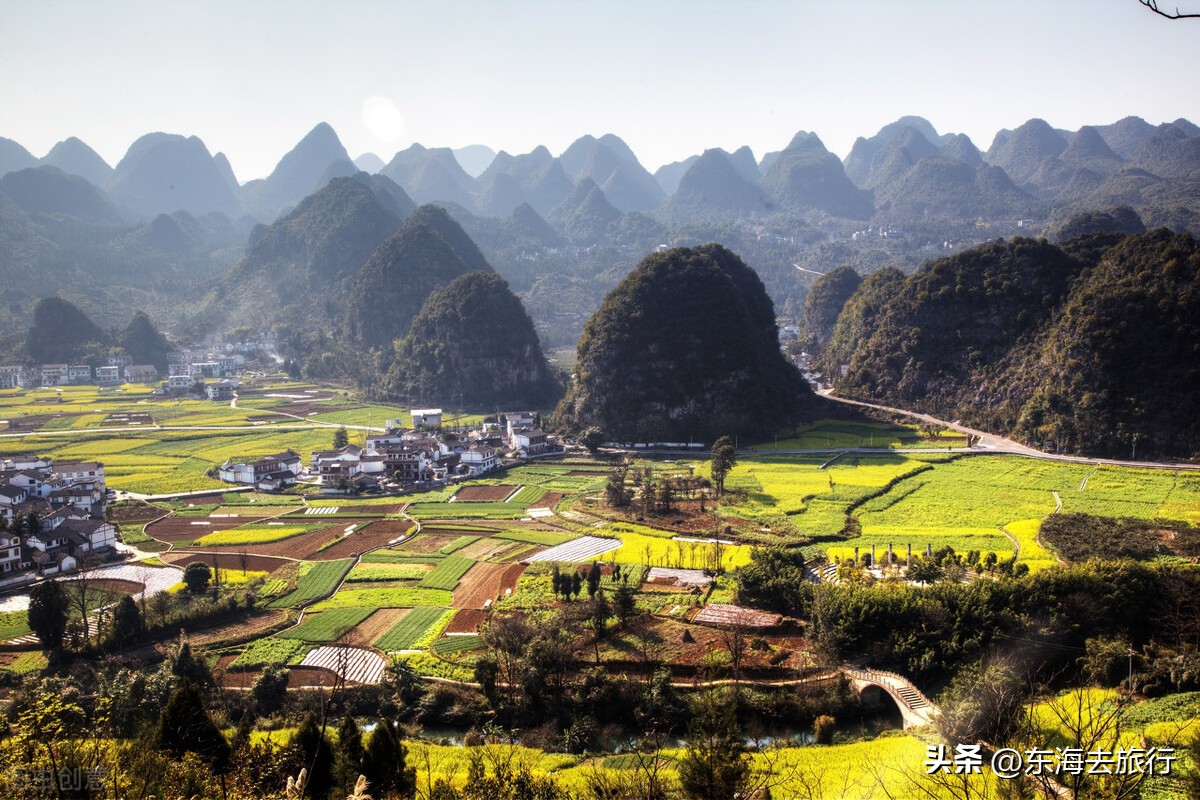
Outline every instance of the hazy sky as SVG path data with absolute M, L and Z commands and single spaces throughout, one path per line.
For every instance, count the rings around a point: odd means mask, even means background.
M 1037 116 L 1068 130 L 1136 114 L 1155 124 L 1183 116 L 1200 123 L 1200 20 L 1172 22 L 1155 16 L 1133 0 L 954 0 L 634 1 L 330 2 L 239 0 L 124 2 L 97 0 L 0 0 L 0 136 L 15 139 L 39 157 L 63 137 L 79 136 L 114 165 L 135 138 L 150 130 L 201 136 L 212 152 L 225 151 L 241 181 L 266 175 L 285 152 L 320 120 L 332 124 L 353 157 L 370 150 L 386 159 L 412 143 L 455 147 L 476 143 L 520 153 L 544 143 L 557 155 L 581 134 L 617 133 L 651 170 L 709 147 L 751 146 L 757 155 L 782 148 L 799 129 L 816 131 L 832 151 L 844 156 L 856 139 L 907 113 L 925 116 L 942 132 L 964 132 L 985 150 L 996 131 Z

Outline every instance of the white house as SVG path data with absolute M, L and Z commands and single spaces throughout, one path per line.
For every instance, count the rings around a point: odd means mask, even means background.
M 156 381 L 158 378 L 157 368 L 152 365 L 131 365 L 124 368 L 125 380 L 129 383 L 148 383 Z
M 411 414 L 414 428 L 424 427 L 431 428 L 436 428 L 441 427 L 443 410 L 439 408 L 433 408 L 429 409 L 412 409 Z
M 96 380 L 99 385 L 113 385 L 121 383 L 121 366 L 112 364 L 96 368 Z
M 271 455 L 255 460 L 237 461 L 233 459 L 227 460 L 219 469 L 219 477 L 224 481 L 245 485 L 251 485 L 267 490 L 274 490 L 294 484 L 296 477 L 301 470 L 302 460 L 299 454 L 289 449 L 281 453 Z
M 104 466 L 102 462 L 69 462 L 65 461 L 54 463 L 51 469 L 53 476 L 68 484 L 83 481 L 98 481 L 101 487 L 104 488 L 105 479 Z
M 12 389 L 19 388 L 22 384 L 22 380 L 24 373 L 24 368 L 19 365 L 9 365 L 5 366 L 0 366 L 0 389 Z
M 499 460 L 494 449 L 485 445 L 474 445 L 463 450 L 460 454 L 460 473 L 472 476 L 481 475 L 496 468 L 499 464 Z
M 205 393 L 209 400 L 214 401 L 228 401 L 232 399 L 234 391 L 238 385 L 236 382 L 228 380 L 223 380 L 205 385 Z
M 89 364 L 68 365 L 68 373 L 67 382 L 72 385 L 81 385 L 90 383 L 92 379 L 92 370 Z
M 48 387 L 62 385 L 68 383 L 69 365 L 65 364 L 43 364 L 40 371 L 41 379 L 41 384 Z

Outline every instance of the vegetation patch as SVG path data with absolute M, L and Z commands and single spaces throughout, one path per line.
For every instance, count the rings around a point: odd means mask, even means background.
M 205 535 L 196 540 L 196 544 L 203 546 L 230 546 L 264 544 L 279 541 L 303 534 L 319 528 L 319 526 L 273 525 L 249 526 L 234 528 Z
M 301 624 L 276 634 L 277 638 L 286 639 L 297 639 L 308 642 L 332 642 L 342 637 L 368 617 L 376 609 L 370 608 L 355 608 L 351 607 L 306 614 Z
M 347 589 L 338 592 L 331 598 L 313 606 L 314 611 L 332 608 L 363 607 L 379 608 L 386 607 L 396 608 L 426 606 L 449 607 L 452 601 L 452 594 L 449 590 L 409 587 L 381 587 L 377 588 Z
M 374 646 L 385 651 L 394 651 L 416 649 L 418 643 L 427 632 L 445 619 L 447 623 L 452 613 L 443 608 L 419 607 L 413 609 L 402 619 L 381 637 L 375 641 Z
M 255 669 L 274 664 L 298 664 L 310 648 L 303 640 L 269 637 L 253 641 L 231 664 L 231 667 L 243 669 Z
M 451 555 L 442 560 L 434 569 L 426 574 L 422 580 L 420 586 L 426 589 L 452 590 L 457 586 L 460 579 L 476 562 L 472 559 Z
M 332 593 L 351 568 L 353 559 L 344 559 L 339 561 L 321 562 L 305 562 L 301 567 L 297 586 L 294 590 L 270 603 L 271 608 L 284 608 L 308 603 Z M 364 607 L 367 603 L 355 604 L 346 602 L 346 606 L 359 605 Z

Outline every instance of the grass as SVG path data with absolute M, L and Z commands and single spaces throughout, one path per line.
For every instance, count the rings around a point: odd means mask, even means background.
M 306 562 L 302 564 L 297 586 L 294 590 L 270 603 L 271 608 L 284 608 L 306 604 L 331 593 L 353 565 L 353 559 L 324 562 Z M 364 603 L 356 605 L 363 606 L 368 605 Z M 347 602 L 346 606 L 355 605 Z
M 332 597 L 313 606 L 313 610 L 323 610 L 332 608 L 365 607 L 381 608 L 385 607 L 399 608 L 425 606 L 438 607 L 448 607 L 452 601 L 452 593 L 446 590 L 409 587 L 382 587 L 378 588 L 344 589 L 338 592 Z
M 419 607 L 413 609 L 375 642 L 375 647 L 388 652 L 418 648 L 418 643 L 430 630 L 439 625 L 438 636 L 454 613 L 443 608 Z
M 41 672 L 48 667 L 48 660 L 45 654 L 39 651 L 21 653 L 6 669 L 19 675 L 27 675 Z
M 249 525 L 208 534 L 199 538 L 196 543 L 201 546 L 227 546 L 264 544 L 294 537 L 317 529 L 322 526 L 279 525 Z
M 351 607 L 306 614 L 300 625 L 275 634 L 278 639 L 296 639 L 308 642 L 332 642 L 339 639 L 368 617 L 376 609 L 370 608 L 357 608 Z
M 428 572 L 422 580 L 420 586 L 425 589 L 453 590 L 458 584 L 461 578 L 475 563 L 474 559 L 451 555 L 441 561 L 432 571 Z
M 966 441 L 964 435 L 944 429 L 935 437 L 926 437 L 916 425 L 900 425 L 889 423 L 871 423 L 826 419 L 815 422 L 780 439 L 749 446 L 753 450 L 761 451 L 780 450 L 823 450 L 856 448 L 860 447 L 893 449 L 918 446 L 965 447 Z
M 401 551 L 386 549 L 380 549 L 364 554 L 361 558 L 361 562 L 365 564 L 401 564 L 405 563 L 420 564 L 435 564 L 445 556 L 438 553 L 419 553 L 411 551 Z

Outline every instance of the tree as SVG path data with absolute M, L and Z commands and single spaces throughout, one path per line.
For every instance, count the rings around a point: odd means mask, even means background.
M 349 443 L 349 438 L 347 430 L 344 426 L 340 426 L 335 430 L 333 440 L 333 449 L 339 449 L 348 445 Z
M 183 640 L 171 663 L 171 673 L 175 676 L 194 683 L 200 686 L 205 686 L 213 683 L 211 672 L 204 661 L 194 656 L 189 642 Z
M 307 792 L 315 800 L 323 800 L 329 795 L 333 780 L 333 751 L 331 745 L 313 714 L 309 713 L 305 716 L 289 744 L 299 751 L 303 764 L 308 771 Z
M 591 619 L 593 631 L 595 638 L 596 660 L 599 665 L 599 641 L 604 638 L 607 631 L 607 620 L 611 613 L 611 608 L 602 589 L 600 589 L 593 598 Z
M 575 572 L 572 577 L 571 580 L 570 592 L 574 599 L 578 597 L 582 590 L 582 580 L 579 573 Z
M 171 695 L 160 717 L 155 740 L 157 748 L 170 752 L 178 759 L 186 752 L 195 753 L 210 765 L 215 773 L 223 774 L 229 769 L 230 746 L 205 709 L 199 686 L 186 679 L 181 686 Z
M 598 427 L 588 427 L 579 438 L 579 442 L 590 452 L 594 454 L 604 442 L 606 438 L 605 434 Z
M 68 617 L 69 600 L 59 581 L 49 580 L 36 585 L 30 592 L 30 603 L 28 611 L 28 619 L 30 627 L 38 637 L 45 649 L 54 651 L 61 647 L 66 628 Z
M 118 646 L 125 646 L 136 640 L 141 634 L 143 630 L 143 622 L 140 610 L 131 595 L 124 595 L 118 603 L 113 614 L 111 637 L 112 642 Z
M 1184 13 L 1179 11 L 1177 6 L 1174 12 L 1165 12 L 1159 8 L 1158 0 L 1137 0 L 1144 6 L 1159 15 L 1172 20 L 1195 18 L 1200 18 L 1200 13 Z
M 199 561 L 188 564 L 184 571 L 184 581 L 189 591 L 195 594 L 200 594 L 207 590 L 212 574 L 210 567 L 204 563 Z
M 287 687 L 290 677 L 290 671 L 278 665 L 268 663 L 252 687 L 251 694 L 259 714 L 264 715 L 269 715 L 279 710 L 283 705 L 286 698 Z
M 416 787 L 415 768 L 406 766 L 407 749 L 397 736 L 388 720 L 381 720 L 370 736 L 363 759 L 363 773 L 367 778 L 370 786 L 382 795 L 395 794 L 404 797 L 410 796 Z
M 614 591 L 614 611 L 621 627 L 624 628 L 629 621 L 636 613 L 636 599 L 634 589 L 625 582 Z
M 933 558 L 914 558 L 912 564 L 908 567 L 907 576 L 908 580 L 919 583 L 934 583 L 942 577 L 943 567 Z
M 723 495 L 725 479 L 736 464 L 736 452 L 730 437 L 726 435 L 719 438 L 714 442 L 711 453 L 711 473 L 713 482 L 716 487 L 718 496 Z
M 615 508 L 624 508 L 629 506 L 631 502 L 631 493 L 626 487 L 626 477 L 628 468 L 623 465 L 615 468 L 609 475 L 605 490 L 605 499 L 607 504 Z
M 678 776 L 685 797 L 695 800 L 731 800 L 745 789 L 750 773 L 750 766 L 734 713 L 734 703 L 722 693 L 712 691 L 702 693 L 697 697 L 693 707 L 693 718 L 687 729 L 687 745 L 685 753 L 678 763 Z
M 364 749 L 362 739 L 362 735 L 357 722 L 352 715 L 347 714 L 342 720 L 337 731 L 337 750 L 335 756 L 335 770 L 338 785 L 343 788 L 354 786 L 362 770 L 364 758 Z
M 588 573 L 586 582 L 587 586 L 587 591 L 590 598 L 594 598 L 600 586 L 601 578 L 601 572 L 598 561 L 593 561 Z

